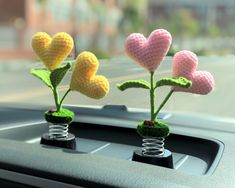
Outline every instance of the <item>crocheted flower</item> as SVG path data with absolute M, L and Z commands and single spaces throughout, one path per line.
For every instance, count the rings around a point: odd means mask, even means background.
M 192 52 L 184 50 L 177 53 L 175 55 L 173 59 L 173 77 L 177 77 L 181 76 L 186 78 L 192 81 L 192 85 L 190 88 L 186 88 L 174 87 L 172 88 L 176 91 L 188 92 L 192 93 L 205 95 L 207 94 L 213 89 L 214 85 L 214 79 L 212 75 L 209 72 L 205 71 L 198 71 L 196 70 L 198 65 L 198 59 L 196 55 Z
M 159 66 L 163 60 L 166 55 L 169 48 L 171 44 L 172 39 L 171 34 L 167 31 L 163 29 L 158 29 L 154 31 L 153 31 L 147 39 L 141 34 L 139 33 L 134 33 L 128 36 L 125 43 L 125 50 L 127 54 L 139 64 L 151 72 L 154 72 Z
M 90 52 L 84 52 L 80 53 L 76 60 L 75 66 L 73 70 L 70 86 L 70 89 L 78 91 L 87 96 L 96 99 L 102 98 L 103 97 L 108 93 L 109 89 L 109 83 L 106 77 L 105 77 L 101 75 L 96 75 L 97 70 L 99 66 L 99 62 L 94 54 Z
M 51 38 L 47 33 L 43 32 L 38 32 L 33 36 L 32 41 L 32 47 L 35 52 L 41 60 L 42 60 L 44 64 L 49 70 L 53 70 L 57 68 L 70 53 L 72 51 L 73 47 L 74 46 L 72 37 L 68 34 L 64 32 L 61 32 L 57 33 Z

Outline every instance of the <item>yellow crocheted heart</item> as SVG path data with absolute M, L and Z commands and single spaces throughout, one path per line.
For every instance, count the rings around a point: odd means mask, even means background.
M 109 83 L 106 77 L 105 77 L 101 75 L 96 75 L 97 70 L 99 66 L 99 62 L 94 54 L 90 52 L 84 52 L 80 53 L 76 60 L 75 66 L 73 70 L 70 86 L 70 89 L 78 91 L 87 96 L 96 99 L 102 98 L 103 97 L 108 93 L 109 89 Z
M 51 38 L 47 33 L 43 32 L 38 32 L 33 36 L 32 41 L 32 47 L 35 52 L 43 62 L 46 67 L 50 70 L 53 70 L 57 68 L 68 55 L 69 55 L 73 48 L 73 41 L 72 37 L 68 34 L 64 32 L 61 32 L 57 33 Z

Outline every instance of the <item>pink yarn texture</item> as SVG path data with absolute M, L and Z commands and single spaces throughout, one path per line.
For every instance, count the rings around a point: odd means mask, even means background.
M 171 34 L 167 31 L 163 29 L 158 29 L 154 31 L 153 31 L 147 39 L 141 34 L 139 33 L 134 33 L 128 36 L 125 43 L 125 50 L 128 56 L 134 60 L 139 64 L 151 72 L 154 72 L 160 65 L 167 53 L 171 44 L 172 40 Z
M 175 55 L 173 59 L 173 77 L 177 77 L 182 76 L 192 81 L 192 86 L 188 89 L 177 87 L 172 88 L 176 91 L 188 92 L 192 93 L 205 95 L 207 94 L 213 89 L 214 85 L 214 79 L 212 75 L 209 72 L 205 71 L 197 71 L 198 61 L 196 54 L 193 53 L 189 51 L 184 50 L 177 53 Z

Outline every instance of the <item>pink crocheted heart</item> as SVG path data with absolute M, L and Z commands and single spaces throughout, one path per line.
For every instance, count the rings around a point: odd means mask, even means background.
M 154 31 L 153 31 L 147 39 L 141 34 L 137 33 L 132 33 L 134 34 L 129 35 L 125 43 L 125 50 L 128 55 L 138 63 L 142 66 L 144 67 L 151 72 L 153 72 L 158 68 L 166 54 L 171 44 L 172 39 L 171 34 L 167 31 L 163 29 L 159 29 Z
M 177 53 L 176 53 L 173 59 L 173 77 L 183 76 L 192 81 L 192 85 L 191 87 L 187 89 L 176 87 L 172 88 L 176 91 L 190 92 L 191 93 L 206 95 L 207 94 L 213 89 L 214 85 L 214 79 L 212 75 L 209 72 L 205 71 L 196 71 L 198 63 L 198 61 L 197 56 L 193 53 L 189 51 L 181 51 Z

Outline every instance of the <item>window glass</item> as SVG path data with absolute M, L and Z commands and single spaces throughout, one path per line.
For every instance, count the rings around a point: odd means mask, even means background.
M 82 51 L 91 51 L 100 59 L 100 65 L 97 74 L 104 74 L 110 81 L 110 91 L 108 95 L 99 100 L 89 98 L 77 92 L 71 92 L 65 100 L 65 104 L 82 105 L 101 105 L 114 104 L 137 108 L 150 108 L 148 90 L 132 89 L 122 92 L 117 89 L 116 84 L 132 79 L 141 79 L 150 80 L 149 72 L 134 62 L 124 51 L 124 42 L 128 35 L 134 32 L 141 32 L 147 37 L 154 29 L 164 28 L 172 34 L 173 42 L 167 57 L 155 73 L 156 79 L 172 76 L 172 58 L 175 53 L 182 50 L 189 50 L 197 54 L 199 61 L 198 69 L 210 71 L 214 76 L 216 85 L 214 91 L 205 96 L 176 92 L 167 103 L 163 110 L 205 115 L 235 118 L 235 86 L 234 82 L 235 64 L 235 0 L 209 0 L 205 1 L 189 0 L 124 0 L 23 0 L 19 1 L 11 0 L 0 0 L 0 76 L 1 82 L 0 102 L 54 105 L 51 90 L 30 74 L 30 69 L 44 67 L 41 61 L 34 53 L 31 46 L 31 39 L 34 33 L 41 31 L 46 32 L 52 36 L 56 33 L 62 31 L 69 33 L 74 39 L 75 47 L 66 61 L 71 60 L 73 64 L 75 59 Z M 163 87 L 156 92 L 156 104 L 160 104 L 169 91 L 170 87 Z M 70 80 L 71 72 L 62 83 L 59 89 L 62 95 L 68 89 Z

